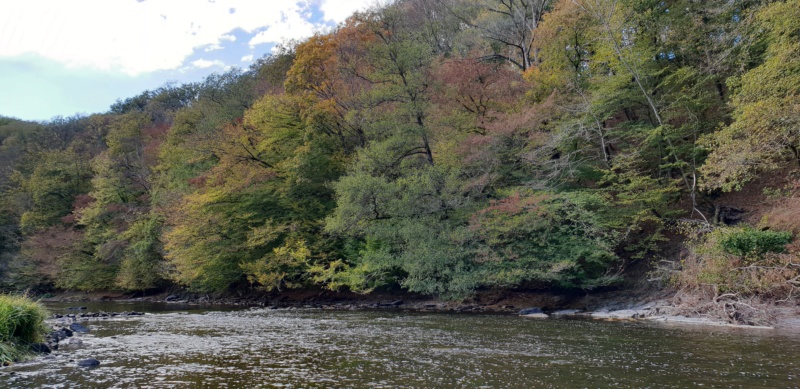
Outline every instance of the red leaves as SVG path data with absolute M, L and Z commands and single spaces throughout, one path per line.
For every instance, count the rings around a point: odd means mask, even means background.
M 499 200 L 490 200 L 490 206 L 477 212 L 471 217 L 470 224 L 470 229 L 474 231 L 481 230 L 483 222 L 502 221 L 525 212 L 525 213 L 536 214 L 543 216 L 546 211 L 540 204 L 548 200 L 553 196 L 547 194 L 539 193 L 531 193 L 523 195 L 518 191 L 509 196 Z
M 444 61 L 434 74 L 442 87 L 441 94 L 436 94 L 433 98 L 435 102 L 474 114 L 479 128 L 483 128 L 501 112 L 505 111 L 516 103 L 524 92 L 524 83 L 520 74 L 504 64 L 488 63 L 471 58 Z

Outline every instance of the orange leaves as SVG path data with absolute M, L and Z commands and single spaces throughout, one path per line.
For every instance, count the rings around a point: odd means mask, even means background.
M 331 34 L 321 35 L 315 35 L 297 46 L 295 50 L 295 59 L 293 65 L 287 74 L 286 89 L 289 93 L 301 94 L 305 92 L 311 92 L 322 100 L 336 98 L 338 94 L 354 84 L 357 75 L 363 73 L 366 65 L 367 48 L 370 42 L 374 40 L 374 34 L 368 29 L 366 24 L 358 22 L 352 18 L 347 23 Z
M 293 93 L 308 91 L 312 91 L 319 94 L 328 94 L 327 89 L 329 89 L 331 76 L 336 67 L 335 47 L 330 35 L 315 35 L 297 46 L 295 50 L 295 60 L 292 67 L 287 73 L 286 88 L 288 92 Z

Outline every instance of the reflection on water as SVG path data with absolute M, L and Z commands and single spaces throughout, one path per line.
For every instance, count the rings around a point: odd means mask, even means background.
M 142 387 L 466 387 L 523 388 L 542 387 L 739 387 L 746 388 L 797 387 L 800 383 L 800 340 L 791 334 L 699 328 L 668 328 L 643 324 L 569 320 L 529 320 L 512 316 L 368 311 L 278 310 L 187 310 L 175 312 L 118 304 L 102 307 L 90 306 L 90 310 L 146 310 L 154 313 L 143 316 L 83 322 L 93 331 L 81 337 L 83 345 L 71 346 L 36 361 L 0 369 L 0 387 Z M 75 361 L 91 357 L 101 360 L 101 366 L 91 369 L 77 368 Z

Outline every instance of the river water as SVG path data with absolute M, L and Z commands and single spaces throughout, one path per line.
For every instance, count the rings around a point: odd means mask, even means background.
M 118 303 L 89 306 L 89 311 L 148 311 L 144 316 L 82 321 L 92 332 L 78 337 L 83 344 L 62 346 L 55 354 L 0 369 L 0 388 L 121 388 L 216 387 L 239 388 L 273 387 L 294 388 L 317 387 L 389 388 L 401 387 L 428 388 L 593 388 L 626 387 L 670 388 L 702 387 L 765 388 L 800 387 L 800 336 L 772 331 L 687 327 L 668 327 L 656 324 L 553 319 L 537 320 L 505 315 L 425 313 L 397 311 L 333 311 L 314 309 L 279 309 L 217 310 L 186 309 L 173 305 L 133 305 Z M 90 357 L 102 361 L 98 368 L 79 368 L 75 362 Z M 64 306 L 53 306 L 52 312 L 63 312 Z

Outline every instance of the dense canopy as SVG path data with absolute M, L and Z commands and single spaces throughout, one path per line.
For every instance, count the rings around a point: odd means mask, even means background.
M 243 70 L 235 69 L 192 84 L 167 86 L 116 102 L 106 113 L 33 123 L 0 117 L 0 281 L 6 289 L 40 288 L 150 290 L 176 283 L 197 291 L 222 292 L 244 288 L 276 290 L 312 286 L 360 292 L 397 287 L 424 294 L 458 298 L 488 288 L 546 288 L 591 289 L 618 285 L 630 263 L 660 257 L 664 248 L 683 241 L 677 230 L 705 231 L 719 227 L 725 194 L 767 174 L 781 183 L 794 182 L 800 158 L 800 1 L 712 0 L 401 0 L 353 16 L 333 31 L 290 45 Z M 788 200 L 795 193 L 782 186 L 769 193 Z M 790 234 L 772 251 L 782 253 Z

